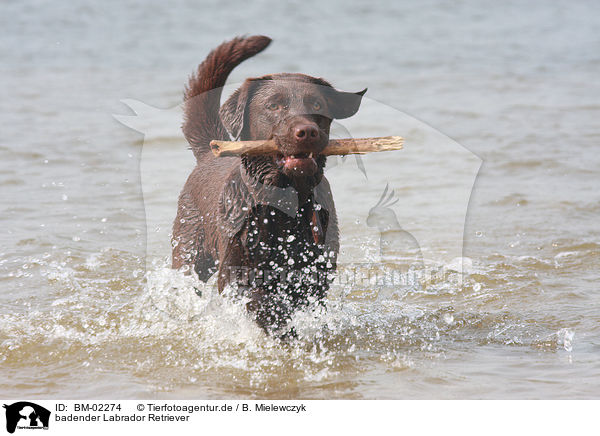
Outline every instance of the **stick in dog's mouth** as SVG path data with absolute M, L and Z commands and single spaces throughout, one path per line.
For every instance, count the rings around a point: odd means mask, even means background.
M 218 157 L 224 156 L 257 155 L 279 154 L 284 161 L 284 165 L 289 160 L 290 162 L 304 160 L 308 161 L 312 159 L 314 162 L 314 157 L 307 153 L 299 153 L 288 156 L 281 155 L 274 140 L 244 141 L 224 141 L 214 140 L 210 142 L 212 153 Z M 328 145 L 319 153 L 326 156 L 333 155 L 363 154 L 373 152 L 400 150 L 403 148 L 403 138 L 399 136 L 387 136 L 385 137 L 361 138 L 355 138 L 330 140 Z

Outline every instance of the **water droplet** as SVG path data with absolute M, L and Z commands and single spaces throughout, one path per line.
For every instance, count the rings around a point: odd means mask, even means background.
M 572 342 L 576 333 L 572 330 L 568 329 L 562 329 L 556 334 L 558 335 L 560 341 L 562 339 L 564 349 L 568 352 L 571 352 L 573 348 L 572 346 Z

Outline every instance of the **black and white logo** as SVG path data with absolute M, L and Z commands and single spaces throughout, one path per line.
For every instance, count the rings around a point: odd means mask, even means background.
M 6 430 L 10 433 L 14 433 L 16 429 L 48 429 L 51 412 L 45 408 L 34 403 L 22 401 L 7 405 L 2 405 L 6 410 Z

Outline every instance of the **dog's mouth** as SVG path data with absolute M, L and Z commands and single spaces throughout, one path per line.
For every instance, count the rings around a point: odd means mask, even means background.
M 304 152 L 302 153 L 297 153 L 288 155 L 278 154 L 276 158 L 278 166 L 286 172 L 296 175 L 312 175 L 317 171 L 318 167 L 316 160 L 317 154 L 312 152 L 308 153 Z

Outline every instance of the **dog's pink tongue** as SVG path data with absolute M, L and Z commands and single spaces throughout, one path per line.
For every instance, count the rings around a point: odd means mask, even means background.
M 284 158 L 284 167 L 288 170 L 293 172 L 302 173 L 308 173 L 306 174 L 314 173 L 317 169 L 317 165 L 315 160 L 311 157 L 298 157 L 288 156 Z

